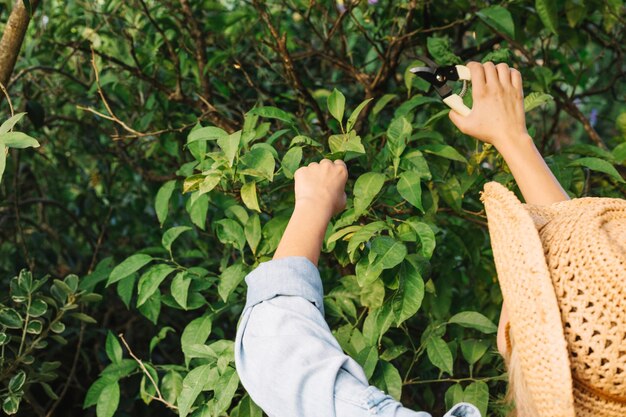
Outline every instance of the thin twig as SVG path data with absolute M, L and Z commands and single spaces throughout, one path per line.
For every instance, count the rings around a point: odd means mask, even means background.
M 71 368 L 70 373 L 65 383 L 61 392 L 58 396 L 57 400 L 53 403 L 51 407 L 48 411 L 45 416 L 47 417 L 51 417 L 58 406 L 66 394 L 70 384 L 70 382 L 74 377 L 77 368 L 78 360 L 80 356 L 84 333 L 85 327 L 86 326 L 84 322 L 81 322 L 81 326 L 80 330 L 76 349 Z
M 14 109 L 9 95 L 8 92 L 3 84 L 0 81 L 0 88 L 4 94 L 7 99 L 7 101 L 9 105 L 11 116 L 12 118 L 14 115 Z
M 141 360 L 133 353 L 125 339 L 122 333 L 117 336 L 119 336 L 122 342 L 128 351 L 130 355 L 138 364 L 142 370 L 147 376 L 153 385 L 157 394 L 157 398 L 149 394 L 148 394 L 151 398 L 160 402 L 164 404 L 169 408 L 173 410 L 178 410 L 178 407 L 166 401 L 162 396 L 157 384 Z

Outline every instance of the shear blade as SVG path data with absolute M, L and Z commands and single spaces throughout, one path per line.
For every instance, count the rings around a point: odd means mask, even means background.
M 414 67 L 409 69 L 409 71 L 415 74 L 420 73 L 425 73 L 434 74 L 435 71 L 432 68 L 428 67 Z

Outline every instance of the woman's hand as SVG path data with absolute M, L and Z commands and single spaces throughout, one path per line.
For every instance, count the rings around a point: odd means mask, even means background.
M 333 215 L 338 213 L 345 208 L 346 202 L 345 186 L 348 175 L 346 164 L 341 160 L 332 161 L 325 159 L 318 163 L 312 163 L 305 167 L 299 168 L 295 173 L 295 186 L 296 208 L 303 205 L 312 205 L 318 210 L 320 214 L 328 217 L 327 220 Z
M 525 122 L 524 99 L 521 74 L 516 70 L 503 63 L 495 65 L 491 62 L 483 64 L 471 62 L 466 65 L 471 72 L 473 106 L 469 116 L 463 116 L 454 111 L 450 111 L 449 116 L 452 122 L 464 133 L 484 142 L 492 144 L 498 149 L 512 147 L 523 142 L 527 142 L 528 135 Z
M 296 201 L 294 211 L 275 253 L 273 259 L 278 259 L 293 256 L 305 257 L 317 265 L 326 229 L 332 216 L 345 208 L 346 202 L 345 186 L 348 174 L 345 163 L 341 160 L 333 161 L 325 159 L 318 163 L 312 163 L 305 167 L 299 168 L 295 174 L 295 193 Z

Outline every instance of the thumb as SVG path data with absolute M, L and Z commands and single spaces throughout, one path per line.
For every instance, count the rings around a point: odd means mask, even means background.
M 467 122 L 467 117 L 462 115 L 451 109 L 449 113 L 449 117 L 452 122 L 457 128 L 463 132 L 465 131 L 465 129 Z

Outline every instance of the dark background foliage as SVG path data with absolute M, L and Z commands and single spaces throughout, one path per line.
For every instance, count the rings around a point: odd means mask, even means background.
M 350 172 L 348 209 L 331 223 L 320 266 L 325 284 L 327 319 L 344 349 L 357 358 L 375 383 L 411 407 L 440 413 L 455 400 L 468 399 L 496 416 L 505 412 L 503 365 L 495 350 L 494 327 L 501 302 L 479 193 L 485 181 L 496 180 L 516 189 L 509 171 L 497 153 L 458 132 L 447 119 L 447 109 L 423 83 L 406 71 L 425 54 L 441 64 L 489 60 L 506 62 L 523 72 L 529 130 L 554 172 L 571 196 L 626 197 L 626 90 L 624 86 L 624 5 L 622 0 L 412 1 L 151 1 L 50 1 L 36 7 L 16 67 L 6 87 L 15 111 L 29 113 L 15 128 L 39 139 L 39 149 L 10 149 L 0 188 L 0 342 L 2 349 L 0 397 L 7 413 L 19 408 L 18 415 L 146 415 L 150 413 L 208 415 L 262 415 L 239 385 L 232 361 L 232 340 L 245 297 L 244 274 L 272 255 L 293 203 L 292 177 L 296 167 L 326 156 L 347 158 Z M 13 1 L 0 2 L 0 23 L 7 20 Z M 2 97 L 0 123 L 12 116 L 7 99 Z M 364 108 L 348 122 L 353 109 L 370 98 Z

